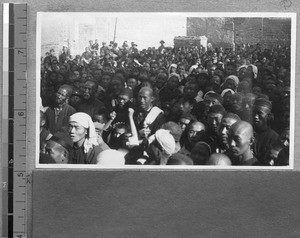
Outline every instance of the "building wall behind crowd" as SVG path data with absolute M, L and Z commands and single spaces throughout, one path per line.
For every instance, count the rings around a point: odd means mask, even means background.
M 233 27 L 232 22 L 236 23 L 235 24 L 235 40 L 236 44 L 240 44 L 249 42 L 254 43 L 258 43 L 265 44 L 266 47 L 270 47 L 270 45 L 274 45 L 278 44 L 289 45 L 290 43 L 291 29 L 290 27 L 291 23 L 290 19 L 270 18 L 187 18 L 187 36 L 200 36 L 204 35 L 207 36 L 209 41 L 215 44 L 226 46 L 228 47 L 232 45 L 233 37 Z

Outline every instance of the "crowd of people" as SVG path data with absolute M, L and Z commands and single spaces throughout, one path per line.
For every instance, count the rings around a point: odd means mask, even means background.
M 137 43 L 131 42 L 131 46 L 125 41 L 121 46 L 112 41 L 107 46 L 104 41 L 101 46 L 92 40 L 81 55 L 75 55 L 65 46 L 58 55 L 52 48 L 41 60 L 41 98 L 40 121 L 40 163 L 96 164 L 103 165 L 214 165 L 224 166 L 243 165 L 282 166 L 289 165 L 290 103 L 290 47 L 281 45 L 265 48 L 260 44 L 242 44 L 232 48 L 223 48 L 209 44 L 207 49 L 201 46 L 165 47 L 163 39 L 158 48 L 151 47 L 139 51 Z

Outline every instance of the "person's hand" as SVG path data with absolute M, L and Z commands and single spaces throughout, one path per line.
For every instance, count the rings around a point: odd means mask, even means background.
M 141 137 L 146 138 L 150 135 L 151 131 L 149 128 L 144 128 L 140 130 L 139 129 L 139 133 Z
M 116 118 L 117 114 L 114 110 L 113 112 L 110 113 L 110 117 L 112 121 L 113 120 Z
M 134 109 L 132 108 L 128 108 L 128 115 L 130 118 L 133 117 L 134 111 Z

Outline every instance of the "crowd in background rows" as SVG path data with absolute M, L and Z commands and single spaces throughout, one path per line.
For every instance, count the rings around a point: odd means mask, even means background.
M 209 43 L 207 47 L 197 46 L 165 47 L 163 39 L 158 48 L 151 47 L 139 51 L 137 44 L 133 42 L 129 45 L 126 41 L 120 46 L 112 40 L 108 45 L 102 41 L 102 46 L 96 41 L 90 41 L 82 55 L 75 55 L 65 46 L 57 55 L 52 48 L 41 60 L 41 106 L 40 163 L 103 164 L 198 165 L 289 165 L 290 87 L 290 47 L 278 45 L 266 49 L 260 44 L 240 44 L 233 48 L 222 48 Z

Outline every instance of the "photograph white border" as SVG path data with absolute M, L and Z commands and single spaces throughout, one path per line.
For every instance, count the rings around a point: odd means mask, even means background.
M 36 140 L 35 169 L 52 169 L 75 170 L 107 170 L 112 170 L 116 171 L 121 170 L 148 171 L 146 170 L 171 171 L 181 171 L 185 170 L 189 171 L 212 170 L 210 171 L 219 170 L 233 171 L 242 170 L 276 171 L 281 170 L 290 170 L 294 169 L 294 161 L 295 119 L 295 80 L 296 58 L 296 21 L 297 13 L 256 12 L 176 12 L 99 12 L 37 12 L 36 37 L 36 124 Z M 48 14 L 75 14 L 77 13 L 84 13 L 89 15 L 93 14 L 97 15 L 101 14 L 101 17 L 134 16 L 156 15 L 173 16 L 200 17 L 238 17 L 247 18 L 278 17 L 282 17 L 291 18 L 291 83 L 290 106 L 290 148 L 289 155 L 290 157 L 288 166 L 218 166 L 196 165 L 189 166 L 149 165 L 136 165 L 112 166 L 78 164 L 40 164 L 39 161 L 40 140 L 39 136 L 40 126 L 39 128 L 40 118 L 39 112 L 40 110 L 40 69 L 41 47 L 41 31 L 42 27 L 41 22 L 43 15 Z

